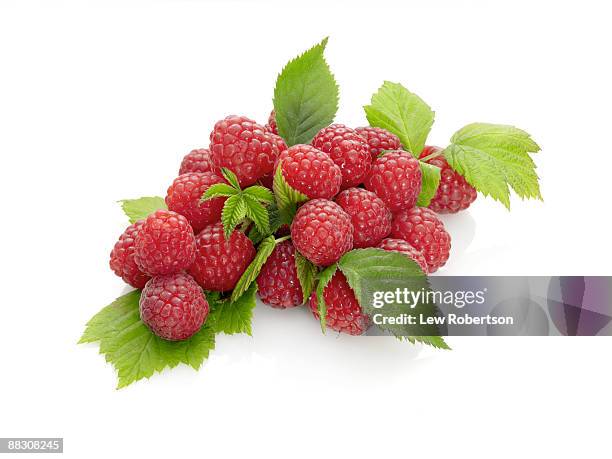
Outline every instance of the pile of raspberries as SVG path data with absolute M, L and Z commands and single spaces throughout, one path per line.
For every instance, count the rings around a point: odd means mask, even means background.
M 210 309 L 203 291 L 230 292 L 256 255 L 254 244 L 239 227 L 226 239 L 221 222 L 221 214 L 226 198 L 222 197 L 201 201 L 202 194 L 212 185 L 226 182 L 219 170 L 226 167 L 236 175 L 241 187 L 259 184 L 272 189 L 272 175 L 280 165 L 282 176 L 289 186 L 307 196 L 309 200 L 300 205 L 290 226 L 281 227 L 277 235 L 290 234 L 290 239 L 278 243 L 256 279 L 260 301 L 275 308 L 291 308 L 303 304 L 303 293 L 297 274 L 295 256 L 297 251 L 319 268 L 336 263 L 350 249 L 373 247 L 401 253 L 415 261 L 427 275 L 446 264 L 451 246 L 450 237 L 436 213 L 455 213 L 468 207 L 476 198 L 476 190 L 449 166 L 437 147 L 425 147 L 420 157 L 441 169 L 441 183 L 428 208 L 415 206 L 423 183 L 419 161 L 402 149 L 399 138 L 386 130 L 374 127 L 350 128 L 340 124 L 333 124 L 321 130 L 308 145 L 287 146 L 278 134 L 273 111 L 265 127 L 244 116 L 230 116 L 216 123 L 210 137 L 210 148 L 190 151 L 182 161 L 178 176 L 168 189 L 165 201 L 169 210 L 160 210 L 129 226 L 115 244 L 110 257 L 110 268 L 128 284 L 142 291 L 140 302 L 140 318 L 156 335 L 167 340 L 184 340 L 196 333 L 206 320 Z M 344 275 L 338 269 L 322 293 L 327 307 L 326 323 L 329 328 L 354 335 L 365 333 L 369 323 Z M 313 291 L 309 303 L 312 313 L 318 319 L 317 297 Z

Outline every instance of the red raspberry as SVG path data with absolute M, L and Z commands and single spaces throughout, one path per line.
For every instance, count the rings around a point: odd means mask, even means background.
M 225 167 L 233 171 L 238 178 L 241 187 L 252 185 L 261 177 L 271 172 L 279 152 L 278 147 L 278 139 L 263 127 L 247 117 L 239 116 L 229 116 L 223 120 L 217 122 L 210 136 L 211 143 L 210 148 L 213 164 L 217 167 Z
M 401 148 L 401 141 L 396 135 L 382 128 L 376 127 L 360 127 L 355 130 L 359 135 L 365 139 L 369 147 L 369 151 L 374 161 L 382 151 L 389 150 L 397 150 Z
M 377 194 L 392 212 L 404 209 L 408 209 L 414 207 L 421 189 L 422 177 L 419 162 L 409 153 L 400 150 L 396 150 L 384 154 L 373 162 L 372 170 L 365 182 L 365 188 Z
M 187 268 L 192 264 L 195 254 L 195 238 L 193 230 L 186 218 L 178 213 L 166 210 L 158 210 L 146 218 L 135 239 L 135 262 L 140 269 L 151 276 L 171 274 L 176 273 Z
M 419 207 L 400 211 L 394 214 L 391 233 L 391 237 L 405 240 L 417 250 L 421 250 L 425 258 L 430 275 L 445 264 L 449 257 L 451 245 L 451 240 L 450 236 L 445 229 L 443 223 L 433 211 L 427 208 Z
M 254 257 L 256 252 L 251 240 L 238 230 L 233 231 L 229 239 L 225 239 L 222 224 L 217 223 L 205 227 L 198 235 L 196 239 L 197 248 L 195 260 L 188 272 L 193 276 L 200 286 L 206 290 L 223 292 L 232 290 Z
M 224 179 L 210 172 L 205 173 L 188 173 L 181 175 L 175 179 L 173 183 L 168 189 L 165 201 L 169 209 L 186 217 L 196 234 L 207 225 L 213 223 L 220 221 L 222 211 L 226 198 L 219 197 L 202 202 L 200 200 L 204 192 L 214 184 L 221 183 L 226 183 Z
M 279 308 L 283 309 L 297 306 L 303 304 L 303 294 L 300 282 L 297 273 L 295 261 L 295 249 L 291 241 L 287 240 L 277 245 L 272 253 L 263 266 L 257 279 L 258 291 L 262 302 L 275 308 Z
M 178 273 L 169 275 L 155 277 L 148 282 L 142 293 L 140 300 L 140 316 L 142 321 L 158 336 L 164 339 L 173 341 L 184 340 L 197 333 L 209 314 L 209 305 L 202 290 L 192 277 L 184 273 Z
M 353 240 L 353 247 L 358 248 L 372 247 L 377 245 L 380 241 L 388 235 L 391 229 L 392 214 L 381 199 L 374 193 L 361 188 L 351 188 L 342 192 L 335 198 L 335 202 L 349 215 L 354 229 Z
M 273 190 L 273 174 L 271 173 L 272 174 L 267 174 L 264 176 L 260 178 L 259 183 L 263 186 L 271 190 Z
M 326 327 L 330 328 L 337 331 L 347 333 L 353 335 L 360 335 L 364 333 L 369 326 L 370 320 L 368 316 L 364 314 L 356 298 L 354 293 L 342 272 L 338 269 L 323 291 L 323 297 L 325 301 L 326 309 Z M 310 299 L 310 308 L 316 318 L 319 319 L 317 298 L 314 290 Z
M 268 121 L 268 122 L 265 127 L 270 132 L 274 134 L 278 135 L 277 122 L 276 124 L 275 112 L 273 109 L 269 116 Z
M 305 257 L 316 265 L 323 266 L 330 265 L 340 259 L 341 256 L 352 248 L 353 240 L 353 229 L 350 217 L 337 203 L 324 199 L 316 199 L 307 202 L 299 208 L 291 225 L 291 237 L 296 249 Z
M 135 246 L 135 238 L 144 222 L 142 219 L 127 228 L 116 243 L 110 255 L 110 267 L 116 275 L 120 277 L 127 283 L 133 287 L 138 289 L 142 289 L 150 278 L 139 269 L 134 260 Z
M 342 173 L 339 167 L 332 161 L 328 155 L 317 149 L 309 145 L 294 145 L 279 155 L 283 176 L 288 185 L 312 199 L 315 198 L 322 198 L 331 199 L 339 192 L 342 181 Z
M 362 184 L 370 170 L 372 161 L 367 144 L 362 137 L 358 135 L 355 131 L 341 124 L 334 124 L 322 129 L 313 139 L 312 144 L 314 147 L 328 154 L 333 161 L 340 169 L 342 173 L 342 188 L 344 189 Z
M 179 171 L 179 175 L 190 172 L 218 172 L 214 167 L 211 159 L 209 150 L 205 148 L 200 149 L 194 149 L 183 158 Z
M 477 190 L 469 184 L 464 177 L 452 169 L 446 160 L 443 156 L 437 156 L 425 162 L 441 168 L 441 178 L 439 186 L 435 195 L 428 207 L 438 213 L 456 213 L 469 207 L 474 202 L 477 197 Z M 420 156 L 422 158 L 441 151 L 440 147 L 426 146 Z
M 403 239 L 397 239 L 387 238 L 382 240 L 378 247 L 384 250 L 398 252 L 403 254 L 417 263 L 426 275 L 428 272 L 427 263 L 422 251 L 418 250 Z

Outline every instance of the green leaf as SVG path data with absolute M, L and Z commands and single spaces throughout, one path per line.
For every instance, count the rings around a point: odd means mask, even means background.
M 211 186 L 205 191 L 200 200 L 204 201 L 218 197 L 228 197 L 236 195 L 241 192 L 231 186 L 224 183 L 219 183 Z
M 239 181 L 237 177 L 230 169 L 222 167 L 221 172 L 223 176 L 229 183 L 232 187 L 239 191 L 241 190 L 241 188 L 239 184 Z
M 252 332 L 251 324 L 253 311 L 256 305 L 256 294 L 257 288 L 256 284 L 252 284 L 239 298 L 234 301 L 230 300 L 221 300 L 218 295 L 207 295 L 211 310 L 208 321 L 209 325 L 218 333 L 232 334 L 245 333 L 251 336 Z
M 316 290 L 318 311 L 322 332 L 325 333 L 326 327 L 326 313 L 327 309 L 323 293 L 325 288 L 332 278 L 337 271 L 338 265 L 335 263 L 323 269 L 319 274 L 318 278 L 318 282 Z
M 427 207 L 430 203 L 431 200 L 435 195 L 439 185 L 440 179 L 440 168 L 422 161 L 419 161 L 422 177 L 422 187 L 417 201 L 417 205 L 423 207 Z
M 259 274 L 266 261 L 273 251 L 276 245 L 276 242 L 274 236 L 269 236 L 260 243 L 257 253 L 251 263 L 244 272 L 234 288 L 230 300 L 235 301 L 241 297 L 245 291 L 249 289 Z
M 371 126 L 383 128 L 395 134 L 399 137 L 404 148 L 418 158 L 423 148 L 434 121 L 435 114 L 427 104 L 419 97 L 409 91 L 400 84 L 386 81 L 372 97 L 370 105 L 364 107 L 367 119 Z
M 291 215 L 291 220 L 295 214 L 296 204 L 304 202 L 308 200 L 308 196 L 292 188 L 285 180 L 282 173 L 281 163 L 280 160 L 274 176 L 273 185 L 274 193 L 279 209 L 287 209 Z
M 401 253 L 386 251 L 379 249 L 370 248 L 352 250 L 343 256 L 338 263 L 339 268 L 345 276 L 365 314 L 373 318 L 375 314 L 382 314 L 386 317 L 400 317 L 403 313 L 418 317 L 421 315 L 429 317 L 437 313 L 436 305 L 427 301 L 425 293 L 430 290 L 427 278 L 417 263 Z M 436 325 L 380 324 L 379 328 L 392 334 L 397 337 L 421 337 L 422 342 L 428 341 L 422 337 L 439 336 L 439 331 Z M 399 288 L 400 292 L 406 289 L 415 292 L 423 292 L 414 305 L 401 302 L 395 297 L 390 301 L 385 302 L 384 309 L 378 309 L 374 307 L 374 295 L 383 292 L 396 292 Z M 428 340 L 435 343 L 440 340 Z
M 406 337 L 397 337 L 401 340 L 405 339 L 414 344 L 418 342 L 429 345 L 433 347 L 441 349 L 449 350 L 451 349 L 441 336 L 410 336 Z
M 255 226 L 249 231 L 249 237 L 255 246 L 266 237 L 277 232 L 283 224 L 291 225 L 291 213 L 284 210 L 279 210 L 277 204 L 273 203 L 269 205 L 267 209 L 269 217 L 269 232 L 263 233 Z
M 252 220 L 261 233 L 268 234 L 270 230 L 268 211 L 266 209 L 257 199 L 245 194 L 242 196 L 246 206 L 246 214 L 248 218 Z
M 328 40 L 326 37 L 322 42 L 289 62 L 277 78 L 273 100 L 279 134 L 286 142 L 288 146 L 299 144 L 308 144 L 318 132 L 322 128 L 332 123 L 338 108 L 338 87 L 324 57 L 324 51 Z
M 296 250 L 295 253 L 295 261 L 297 274 L 303 294 L 303 304 L 307 301 L 311 294 L 315 284 L 318 271 L 317 267 Z
M 247 211 L 247 206 L 242 195 L 234 195 L 227 199 L 222 211 L 221 219 L 224 229 L 225 237 L 228 238 L 231 234 L 236 226 L 246 217 Z
M 251 197 L 261 202 L 269 203 L 273 203 L 275 201 L 273 193 L 267 188 L 262 186 L 255 185 L 248 188 L 243 191 L 243 194 Z
M 143 197 L 136 199 L 128 199 L 119 201 L 125 214 L 128 216 L 130 223 L 134 223 L 145 218 L 156 211 L 162 209 L 168 209 L 164 199 L 165 198 L 154 196 L 156 197 Z
M 135 290 L 119 298 L 103 309 L 90 320 L 79 343 L 100 341 L 100 353 L 104 354 L 107 362 L 111 363 L 118 372 L 118 388 L 124 387 L 138 380 L 152 376 L 156 372 L 160 372 L 166 368 L 172 368 L 183 362 L 197 370 L 215 347 L 215 337 L 213 329 L 206 322 L 197 333 L 188 340 L 175 342 L 167 341 L 156 336 L 140 320 L 139 307 L 140 291 Z
M 510 209 L 510 187 L 521 198 L 531 198 L 542 199 L 539 187 L 538 177 L 535 171 L 536 167 L 529 153 L 536 153 L 541 149 L 532 139 L 528 133 L 513 126 L 478 123 L 474 123 L 466 126 L 454 134 L 451 140 L 451 144 L 443 151 L 444 156 L 452 168 L 464 177 L 475 188 L 486 196 L 490 196 Z

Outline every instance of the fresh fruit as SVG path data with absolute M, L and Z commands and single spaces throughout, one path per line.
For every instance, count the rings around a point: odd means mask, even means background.
M 254 121 L 244 116 L 229 116 L 217 122 L 210 136 L 210 148 L 213 164 L 217 167 L 226 167 L 235 173 L 238 178 L 241 187 L 252 185 L 260 178 L 272 172 L 274 164 L 279 152 L 278 147 L 278 138 Z
M 209 306 L 201 288 L 192 277 L 184 273 L 178 273 L 162 276 L 157 276 L 148 281 L 142 293 L 139 304 L 140 316 L 143 322 L 158 336 L 164 339 L 172 341 L 184 340 L 192 336 L 201 328 L 209 313 Z
M 328 154 L 333 161 L 340 169 L 342 173 L 342 189 L 359 185 L 364 181 L 371 168 L 372 158 L 367 144 L 364 140 L 356 131 L 341 124 L 333 124 L 319 131 L 312 141 L 312 145 L 316 148 Z
M 255 249 L 250 239 L 242 232 L 235 229 L 227 240 L 224 236 L 223 226 L 220 222 L 205 227 L 196 237 L 196 255 L 192 266 L 188 271 L 195 279 L 201 287 L 206 290 L 224 292 L 232 290 L 244 272 L 255 256 Z
M 279 308 L 283 309 L 297 306 L 303 304 L 303 294 L 300 282 L 297 273 L 295 258 L 295 250 L 292 241 L 289 240 L 278 243 L 262 268 L 257 278 L 258 292 L 262 302 L 275 308 Z
M 414 207 L 421 189 L 422 177 L 419 162 L 409 153 L 399 150 L 395 150 L 386 153 L 382 156 L 377 158 L 373 163 L 371 172 L 365 182 L 366 189 L 375 193 L 386 205 L 393 212 Z
M 440 155 L 427 160 L 426 162 L 440 168 L 440 182 L 435 195 L 432 199 L 428 207 L 438 213 L 456 213 L 469 207 L 477 198 L 477 190 L 469 184 L 464 177 L 452 169 L 444 157 Z M 441 151 L 440 147 L 426 146 L 420 156 L 422 159 L 437 153 Z
M 352 248 L 353 242 L 353 228 L 350 217 L 337 203 L 324 199 L 315 199 L 305 203 L 299 208 L 291 225 L 291 237 L 296 249 L 305 257 L 316 265 L 327 266 L 339 260 L 341 256 Z
M 224 179 L 210 172 L 204 173 L 187 173 L 177 177 L 167 191 L 165 201 L 169 209 L 186 217 L 196 234 L 207 225 L 213 223 L 220 221 L 222 211 L 226 198 L 220 197 L 211 199 L 204 201 L 200 201 L 203 194 L 211 185 L 219 183 L 225 183 Z
M 265 126 L 266 129 L 270 132 L 274 134 L 278 135 L 277 123 L 276 122 L 275 112 L 273 109 L 269 116 L 268 121 L 268 122 Z
M 342 181 L 342 173 L 339 167 L 332 161 L 328 155 L 317 149 L 309 145 L 303 145 L 299 144 L 291 147 L 280 154 L 278 159 L 281 165 L 281 172 L 285 181 L 291 187 L 312 199 L 317 198 L 331 199 L 339 192 Z
M 158 210 L 146 218 L 135 238 L 135 262 L 142 271 L 151 276 L 170 274 L 176 273 L 187 268 L 192 264 L 195 254 L 195 238 L 193 230 L 188 221 L 185 217 L 175 212 L 167 210 Z
M 145 221 L 141 220 L 135 223 L 130 225 L 119 238 L 112 251 L 110 257 L 110 267 L 115 274 L 123 279 L 128 284 L 137 289 L 142 289 L 150 278 L 147 274 L 143 273 L 136 264 L 135 259 L 135 239 L 137 234 Z
M 200 149 L 194 149 L 183 158 L 179 171 L 179 175 L 181 175 L 190 172 L 218 172 L 214 166 L 211 159 L 209 150 L 205 148 Z
M 426 261 L 429 273 L 432 273 L 444 265 L 448 259 L 451 246 L 451 239 L 442 222 L 435 213 L 431 209 L 419 207 L 400 211 L 394 214 L 391 232 L 391 237 L 405 240 L 416 249 L 422 251 Z
M 398 137 L 385 129 L 377 127 L 361 127 L 354 130 L 362 137 L 363 137 L 368 145 L 371 156 L 373 161 L 377 158 L 380 153 L 387 150 L 397 150 L 401 148 L 401 141 Z
M 350 217 L 354 231 L 353 234 L 353 248 L 359 248 L 374 247 L 384 238 L 388 235 L 391 229 L 392 214 L 381 199 L 373 192 L 360 188 L 349 188 L 336 196 L 335 201 Z
M 403 239 L 386 238 L 381 241 L 378 247 L 384 250 L 398 252 L 404 254 L 409 258 L 416 262 L 424 273 L 427 274 L 428 270 L 427 262 L 421 250 L 418 250 Z
M 338 269 L 323 291 L 323 297 L 326 307 L 326 327 L 334 330 L 352 335 L 361 335 L 366 331 L 370 323 L 369 317 L 365 315 L 343 273 Z M 312 292 L 310 300 L 310 308 L 316 319 L 319 319 L 318 304 L 316 292 Z

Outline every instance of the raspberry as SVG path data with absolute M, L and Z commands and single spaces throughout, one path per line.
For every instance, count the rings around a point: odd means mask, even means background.
M 421 190 L 422 179 L 419 161 L 406 152 L 398 150 L 395 150 L 384 154 L 373 162 L 372 170 L 365 182 L 365 187 L 380 197 L 390 210 L 393 212 L 403 209 L 409 209 L 415 205 L 419 194 Z
M 287 240 L 277 245 L 272 253 L 263 266 L 257 279 L 258 291 L 262 302 L 276 308 L 284 309 L 301 305 L 303 301 L 303 294 L 300 282 L 297 273 L 295 261 L 295 249 L 291 241 Z
M 369 151 L 372 157 L 374 161 L 382 151 L 389 150 L 397 150 L 401 148 L 401 141 L 396 135 L 384 129 L 376 127 L 361 127 L 354 130 L 365 139 L 369 147 Z
M 269 116 L 268 121 L 268 122 L 265 127 L 270 132 L 274 134 L 278 135 L 277 122 L 276 124 L 275 112 L 273 109 Z
M 317 149 L 309 145 L 294 145 L 279 155 L 283 176 L 288 185 L 312 199 L 315 198 L 322 198 L 331 199 L 339 192 L 342 181 L 342 173 L 339 167 L 332 161 L 328 155 Z
M 178 213 L 166 210 L 158 210 L 146 218 L 135 239 L 135 262 L 142 271 L 151 276 L 170 274 L 176 273 L 187 268 L 192 264 L 195 254 L 195 239 L 193 230 L 186 218 Z
M 342 188 L 344 189 L 362 184 L 370 170 L 372 161 L 368 146 L 364 139 L 353 130 L 341 124 L 333 124 L 319 131 L 311 143 L 314 147 L 328 154 L 333 161 L 340 169 L 342 173 Z
M 196 239 L 197 250 L 195 260 L 188 272 L 193 276 L 200 286 L 206 290 L 225 292 L 233 289 L 245 270 L 252 261 L 255 255 L 255 249 L 250 239 L 241 231 L 235 230 L 227 240 L 224 236 L 222 223 L 215 223 L 204 228 L 198 235 Z
M 184 273 L 177 273 L 168 275 L 155 277 L 147 283 L 141 295 L 139 306 L 141 319 L 156 335 L 164 339 L 173 341 L 184 340 L 195 334 L 201 327 L 209 314 L 209 305 L 201 289 L 191 276 Z
M 325 301 L 326 309 L 326 326 L 334 330 L 354 335 L 362 335 L 368 327 L 370 322 L 369 317 L 364 314 L 356 298 L 343 273 L 338 269 L 323 291 L 323 297 Z M 310 299 L 310 308 L 316 318 L 319 319 L 317 298 L 314 290 Z
M 335 198 L 335 202 L 350 216 L 354 231 L 353 238 L 353 247 L 358 248 L 372 247 L 377 245 L 380 241 L 388 235 L 391 229 L 392 214 L 381 199 L 374 193 L 361 188 L 351 188 L 342 192 Z
M 439 186 L 435 195 L 428 207 L 438 213 L 456 213 L 469 207 L 474 202 L 477 197 L 477 190 L 469 184 L 464 177 L 452 169 L 446 160 L 443 156 L 437 156 L 425 162 L 441 168 L 441 177 Z M 439 147 L 426 146 L 421 154 L 421 159 L 440 151 Z
M 428 272 L 427 263 L 422 251 L 418 250 L 403 239 L 397 239 L 387 238 L 382 240 L 378 247 L 384 250 L 398 252 L 403 254 L 417 263 L 426 275 Z
M 144 222 L 142 219 L 127 228 L 116 243 L 110 255 L 110 267 L 115 274 L 123 279 L 127 283 L 133 287 L 138 289 L 142 289 L 150 277 L 142 272 L 136 264 L 134 259 L 135 247 L 135 238 Z
M 432 273 L 445 264 L 448 259 L 451 246 L 451 239 L 442 222 L 433 211 L 427 208 L 420 207 L 416 207 L 411 209 L 405 210 L 395 213 L 392 224 L 391 237 L 402 239 L 406 241 L 415 248 L 422 251 L 426 261 L 429 273 Z
M 265 175 L 259 179 L 259 183 L 263 186 L 271 190 L 273 190 L 273 174 L 271 173 Z
M 214 167 L 211 159 L 209 150 L 205 148 L 193 150 L 184 157 L 180 165 L 179 175 L 189 172 L 218 172 Z
M 186 217 L 196 233 L 203 229 L 206 225 L 220 221 L 222 211 L 226 198 L 219 197 L 202 202 L 200 200 L 204 192 L 211 186 L 218 183 L 225 183 L 224 179 L 210 172 L 204 173 L 188 173 L 178 176 L 168 189 L 165 201 L 169 209 Z
M 223 120 L 217 122 L 210 136 L 210 148 L 213 164 L 217 167 L 225 167 L 233 171 L 238 178 L 241 187 L 252 185 L 261 177 L 272 172 L 275 161 L 278 155 L 278 139 L 263 127 L 247 117 L 239 116 L 229 116 Z
M 332 201 L 321 199 L 316 199 L 307 202 L 299 208 L 291 225 L 291 237 L 296 249 L 305 257 L 316 265 L 327 266 L 337 261 L 341 256 L 352 248 L 353 240 L 353 229 L 350 217 L 340 206 Z

